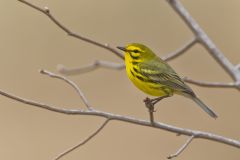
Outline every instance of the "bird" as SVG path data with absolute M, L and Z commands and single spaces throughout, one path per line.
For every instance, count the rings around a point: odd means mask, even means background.
M 126 68 L 127 75 L 128 77 L 136 87 L 147 94 L 152 96 L 161 98 L 170 97 L 175 94 L 183 96 L 188 98 L 192 100 L 207 113 L 212 117 L 216 119 L 218 117 L 216 113 L 209 107 L 200 100 L 193 91 L 174 70 L 172 67 L 159 57 L 149 48 L 143 44 L 137 43 L 132 43 L 122 47 L 116 47 L 125 52 L 125 56 L 124 56 Z

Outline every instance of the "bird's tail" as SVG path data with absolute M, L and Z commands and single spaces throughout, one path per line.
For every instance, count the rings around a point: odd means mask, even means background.
M 212 110 L 199 99 L 198 97 L 194 96 L 195 97 L 191 96 L 191 99 L 195 102 L 207 113 L 212 117 L 216 119 L 218 117 L 216 113 L 215 114 L 213 110 Z

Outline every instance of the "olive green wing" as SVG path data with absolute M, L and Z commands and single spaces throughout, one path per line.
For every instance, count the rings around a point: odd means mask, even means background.
M 141 74 L 148 78 L 150 82 L 154 83 L 158 83 L 162 85 L 164 85 L 176 91 L 186 93 L 194 96 L 195 95 L 190 87 L 187 86 L 183 81 L 171 67 L 165 62 L 161 60 L 161 61 L 155 59 L 146 62 L 140 63 L 138 67 L 139 67 Z

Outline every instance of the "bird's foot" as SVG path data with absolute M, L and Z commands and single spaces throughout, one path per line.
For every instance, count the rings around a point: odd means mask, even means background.
M 154 103 L 153 99 L 151 99 L 147 97 L 143 100 L 145 104 L 145 105 L 147 108 L 149 112 L 150 117 L 150 121 L 152 124 L 153 126 L 154 124 L 154 118 L 153 114 L 155 111 L 154 107 L 155 101 Z
M 155 107 L 154 109 L 154 105 L 163 99 L 167 97 L 170 97 L 168 96 L 161 96 L 163 97 L 159 97 L 151 99 L 147 97 L 143 100 L 145 104 L 145 105 L 147 108 L 149 112 L 150 116 L 150 121 L 152 124 L 153 126 L 154 124 L 154 118 L 153 113 L 156 112 Z
M 145 106 L 150 110 L 148 111 L 155 112 L 154 107 L 155 103 L 156 104 L 154 99 L 151 99 L 147 97 L 143 100 L 145 104 Z

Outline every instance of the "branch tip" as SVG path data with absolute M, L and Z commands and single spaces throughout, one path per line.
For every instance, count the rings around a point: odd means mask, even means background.
M 63 157 L 67 155 L 69 153 L 80 147 L 85 144 L 98 134 L 107 124 L 111 119 L 107 119 L 103 122 L 105 123 L 103 123 L 98 127 L 96 131 L 95 131 L 82 141 L 76 145 L 68 149 L 62 153 L 61 153 L 53 159 L 56 160 L 58 160 Z
M 195 137 L 193 134 L 190 138 L 189 136 L 189 139 L 178 149 L 176 153 L 168 156 L 167 158 L 170 159 L 174 158 L 180 155 L 187 147 L 192 141 Z
M 43 69 L 39 69 L 39 73 L 43 74 L 44 70 Z
M 72 81 L 63 76 L 56 74 L 53 73 L 49 71 L 41 69 L 40 72 L 41 74 L 48 75 L 49 77 L 58 79 L 62 80 L 68 84 L 75 90 L 82 100 L 85 105 L 89 111 L 90 111 L 94 110 L 89 103 L 87 99 L 83 93 L 77 85 Z
M 40 69 L 39 72 L 40 74 L 47 75 L 51 77 L 56 76 L 55 74 L 49 71 L 42 69 Z

